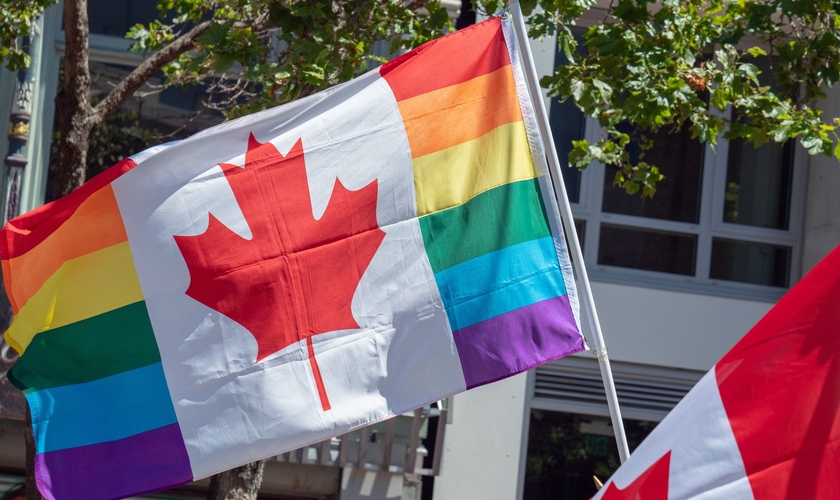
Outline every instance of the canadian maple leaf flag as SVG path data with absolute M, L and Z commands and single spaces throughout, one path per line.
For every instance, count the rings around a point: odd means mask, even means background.
M 837 247 L 781 299 L 698 383 L 633 453 L 594 498 L 598 500 L 719 499 L 793 500 L 840 499 L 840 247 Z
M 508 21 L 494 18 L 422 46 L 350 82 L 290 104 L 213 127 L 183 141 L 154 148 L 124 160 L 68 196 L 8 223 L 0 236 L 3 278 L 16 318 L 4 337 L 22 356 L 8 377 L 27 394 L 37 445 L 36 473 L 39 489 L 47 498 L 114 498 L 167 488 L 325 439 L 584 349 L 573 279 L 535 121 Z

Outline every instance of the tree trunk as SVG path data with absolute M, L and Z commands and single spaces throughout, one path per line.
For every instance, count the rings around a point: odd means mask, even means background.
M 211 477 L 208 494 L 208 500 L 256 500 L 258 491 L 262 481 L 264 468 L 266 460 L 260 460 L 215 475 Z
M 92 109 L 90 105 L 89 32 L 87 8 L 87 0 L 66 0 L 64 4 L 65 49 L 64 64 L 64 74 L 62 86 L 56 98 L 56 124 L 60 137 L 57 156 L 53 162 L 52 180 L 55 198 L 59 198 L 74 190 L 84 182 L 86 161 L 92 127 Z
M 86 162 L 91 132 L 89 128 L 84 125 L 82 116 L 77 107 L 65 103 L 60 100 L 62 93 L 57 100 L 56 118 L 61 139 L 58 148 L 57 155 L 52 164 L 52 181 L 54 198 L 57 199 L 71 192 L 85 182 Z M 60 116 L 65 114 L 70 116 L 66 118 Z M 74 109 L 60 109 L 65 107 Z

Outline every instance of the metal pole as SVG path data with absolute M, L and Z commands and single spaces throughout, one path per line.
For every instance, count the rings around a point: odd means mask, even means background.
M 598 360 L 615 435 L 620 459 L 622 463 L 629 457 L 629 450 L 607 352 L 602 333 L 581 248 L 575 228 L 573 214 L 560 170 L 560 163 L 550 128 L 549 119 L 539 85 L 537 73 L 528 39 L 522 12 L 518 0 L 511 0 L 511 11 L 513 18 L 513 25 L 520 51 L 524 56 L 524 72 L 532 103 L 536 109 L 538 127 L 547 155 L 556 195 L 558 196 L 560 216 L 566 231 L 572 256 L 572 263 L 575 267 L 582 292 L 593 350 Z

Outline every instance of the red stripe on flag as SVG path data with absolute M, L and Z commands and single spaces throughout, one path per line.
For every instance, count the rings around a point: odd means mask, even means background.
M 380 73 L 388 82 L 398 101 L 464 82 L 494 71 L 510 63 L 500 18 L 491 19 L 429 42 L 381 66 Z
M 5 260 L 20 256 L 37 246 L 73 215 L 82 203 L 96 192 L 136 166 L 135 162 L 130 158 L 126 158 L 90 180 L 74 191 L 60 199 L 42 206 L 7 223 L 3 229 L 3 235 L 0 239 L 0 256 Z
M 309 358 L 319 396 L 323 411 L 328 411 L 331 409 L 331 405 L 327 395 L 321 373 L 316 360 L 311 335 L 306 340 Z
M 840 246 L 792 289 L 716 366 L 716 376 L 724 406 L 736 439 L 756 499 L 836 499 L 840 490 L 840 349 Z

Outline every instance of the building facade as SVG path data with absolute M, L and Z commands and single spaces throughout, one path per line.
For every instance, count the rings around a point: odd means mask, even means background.
M 690 139 L 687 133 L 658 136 L 652 159 L 667 175 L 653 200 L 641 200 L 611 186 L 613 171 L 597 163 L 582 171 L 563 169 L 613 369 L 632 450 L 710 367 L 776 302 L 780 296 L 840 241 L 840 167 L 834 159 L 808 156 L 798 145 L 766 145 L 757 149 L 737 141 L 721 141 L 715 150 Z M 588 353 L 559 360 L 518 376 L 457 395 L 451 401 L 272 460 L 267 467 L 262 495 L 267 498 L 418 499 L 587 499 L 594 493 L 593 474 L 604 480 L 619 464 L 596 360 Z M 55 98 L 64 48 L 60 8 L 52 6 L 40 19 L 39 42 L 33 45 L 33 66 L 26 79 L 30 117 L 26 130 L 25 167 L 3 166 L 4 206 L 15 196 L 19 214 L 49 201 L 49 161 Z M 155 142 L 181 137 L 221 121 L 221 116 L 202 109 L 201 90 L 168 89 L 160 93 L 144 92 L 126 102 L 117 118 L 147 135 L 115 135 L 94 146 L 103 159 L 90 174 Z M 94 99 L 142 61 L 139 55 L 128 53 L 124 34 L 131 25 L 155 17 L 155 0 L 90 0 L 91 62 Z M 23 466 L 23 401 L 4 381 L 0 381 L 0 494 L 18 484 Z M 573 104 L 548 99 L 554 138 L 562 160 L 574 139 L 599 137 L 598 123 L 583 117 Z M 564 61 L 553 39 L 531 42 L 539 73 L 547 74 Z M 0 116 L 11 116 L 20 94 L 19 77 L 4 70 L 0 75 Z M 840 116 L 840 92 L 832 92 L 821 105 L 827 116 Z M 182 499 L 199 495 L 206 482 L 168 495 Z M 13 352 L 2 343 L 0 374 L 13 362 Z M 10 141 L 0 141 L 0 157 L 10 154 Z M 604 11 L 592 10 L 590 22 L 601 21 Z M 6 135 L 21 130 L 12 119 Z
M 612 366 L 631 451 L 717 360 L 743 336 L 803 274 L 840 243 L 840 166 L 833 158 L 808 156 L 798 144 L 754 146 L 737 141 L 720 141 L 716 150 L 692 140 L 686 132 L 656 137 L 657 144 L 647 157 L 667 175 L 653 199 L 643 202 L 612 186 L 613 170 L 595 163 L 583 171 L 563 171 Z M 596 492 L 592 475 L 604 480 L 619 463 L 597 361 L 588 353 L 562 359 L 513 378 L 454 396 L 452 423 L 447 430 L 441 475 L 434 480 L 435 500 L 462 498 L 542 500 L 590 498 Z M 548 100 L 553 136 L 562 161 L 576 138 L 597 139 L 601 134 L 597 122 L 583 117 L 573 104 Z M 552 39 L 530 41 L 539 74 L 549 74 L 565 60 Z M 840 115 L 840 92 L 835 88 L 820 105 L 828 117 Z M 591 24 L 603 20 L 604 10 L 594 9 L 584 20 Z

